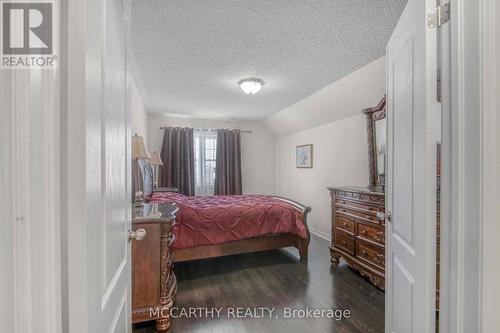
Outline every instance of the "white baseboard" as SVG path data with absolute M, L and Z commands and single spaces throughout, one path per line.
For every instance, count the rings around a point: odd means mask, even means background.
M 331 236 L 328 234 L 320 231 L 313 228 L 309 228 L 309 230 L 311 234 L 316 236 L 320 238 L 329 241 L 327 242 L 331 242 Z

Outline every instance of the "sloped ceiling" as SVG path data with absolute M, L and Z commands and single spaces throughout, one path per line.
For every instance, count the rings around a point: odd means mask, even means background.
M 376 106 L 385 94 L 385 56 L 384 56 L 327 86 L 294 104 L 282 110 L 267 118 L 265 121 L 268 126 L 279 138 L 308 129 L 327 124 L 345 118 L 356 116 L 363 118 L 362 110 L 366 108 Z
M 278 112 L 376 59 L 384 55 L 386 44 L 407 0 L 250 0 L 246 1 L 230 0 L 134 0 L 132 12 L 132 38 L 136 64 L 148 96 L 146 103 L 149 112 L 204 118 L 262 120 Z M 266 83 L 262 91 L 256 95 L 246 95 L 241 92 L 237 84 L 240 79 L 255 76 L 263 79 Z

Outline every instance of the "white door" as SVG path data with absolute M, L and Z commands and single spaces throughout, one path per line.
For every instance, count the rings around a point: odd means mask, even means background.
M 127 72 L 129 28 L 128 16 L 129 4 L 127 0 L 87 0 L 71 2 L 74 7 L 70 6 L 69 37 L 69 117 L 68 141 L 70 146 L 68 150 L 68 195 L 76 200 L 69 199 L 69 239 L 68 244 L 69 268 L 69 316 L 68 320 L 69 332 L 102 333 L 123 333 L 131 331 L 130 296 L 131 279 L 130 246 L 128 239 L 128 230 L 130 226 L 130 179 L 131 172 L 130 137 L 130 111 L 128 105 Z
M 100 133 L 92 139 L 92 143 L 87 149 L 96 154 L 87 172 L 91 174 L 90 185 L 96 189 L 95 208 L 96 216 L 91 223 L 93 228 L 90 234 L 88 252 L 94 259 L 89 264 L 89 268 L 96 284 L 90 294 L 90 309 L 96 312 L 89 317 L 89 332 L 123 333 L 130 331 L 130 282 L 131 278 L 128 237 L 127 233 L 130 226 L 130 197 L 129 193 L 130 165 L 129 143 L 130 139 L 129 117 L 127 107 L 127 87 L 126 83 L 127 71 L 127 28 L 122 0 L 107 0 L 100 3 L 102 10 L 102 28 L 99 33 L 102 39 L 101 64 L 100 109 L 99 116 L 95 120 L 100 129 Z
M 427 8 L 435 7 L 436 1 L 409 0 L 387 47 L 388 156 L 388 170 L 386 206 L 387 215 L 386 232 L 386 332 L 407 333 L 434 332 L 435 274 L 436 168 L 436 145 L 435 122 L 438 118 L 433 116 L 439 106 L 436 97 L 436 29 L 427 27 L 426 16 Z

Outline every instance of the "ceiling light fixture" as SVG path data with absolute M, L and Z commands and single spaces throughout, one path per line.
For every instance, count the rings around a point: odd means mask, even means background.
M 262 88 L 265 83 L 262 79 L 254 78 L 246 78 L 248 79 L 243 79 L 239 81 L 239 85 L 242 91 L 248 94 L 252 95 L 258 93 Z

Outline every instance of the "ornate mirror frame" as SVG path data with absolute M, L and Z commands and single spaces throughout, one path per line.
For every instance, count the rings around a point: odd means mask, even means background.
M 367 139 L 368 147 L 369 176 L 369 187 L 374 188 L 383 189 L 385 184 L 381 184 L 378 178 L 377 171 L 377 154 L 375 126 L 375 122 L 382 119 L 386 118 L 386 96 L 384 96 L 377 106 L 369 108 L 363 110 L 363 114 L 365 114 L 366 118 Z

